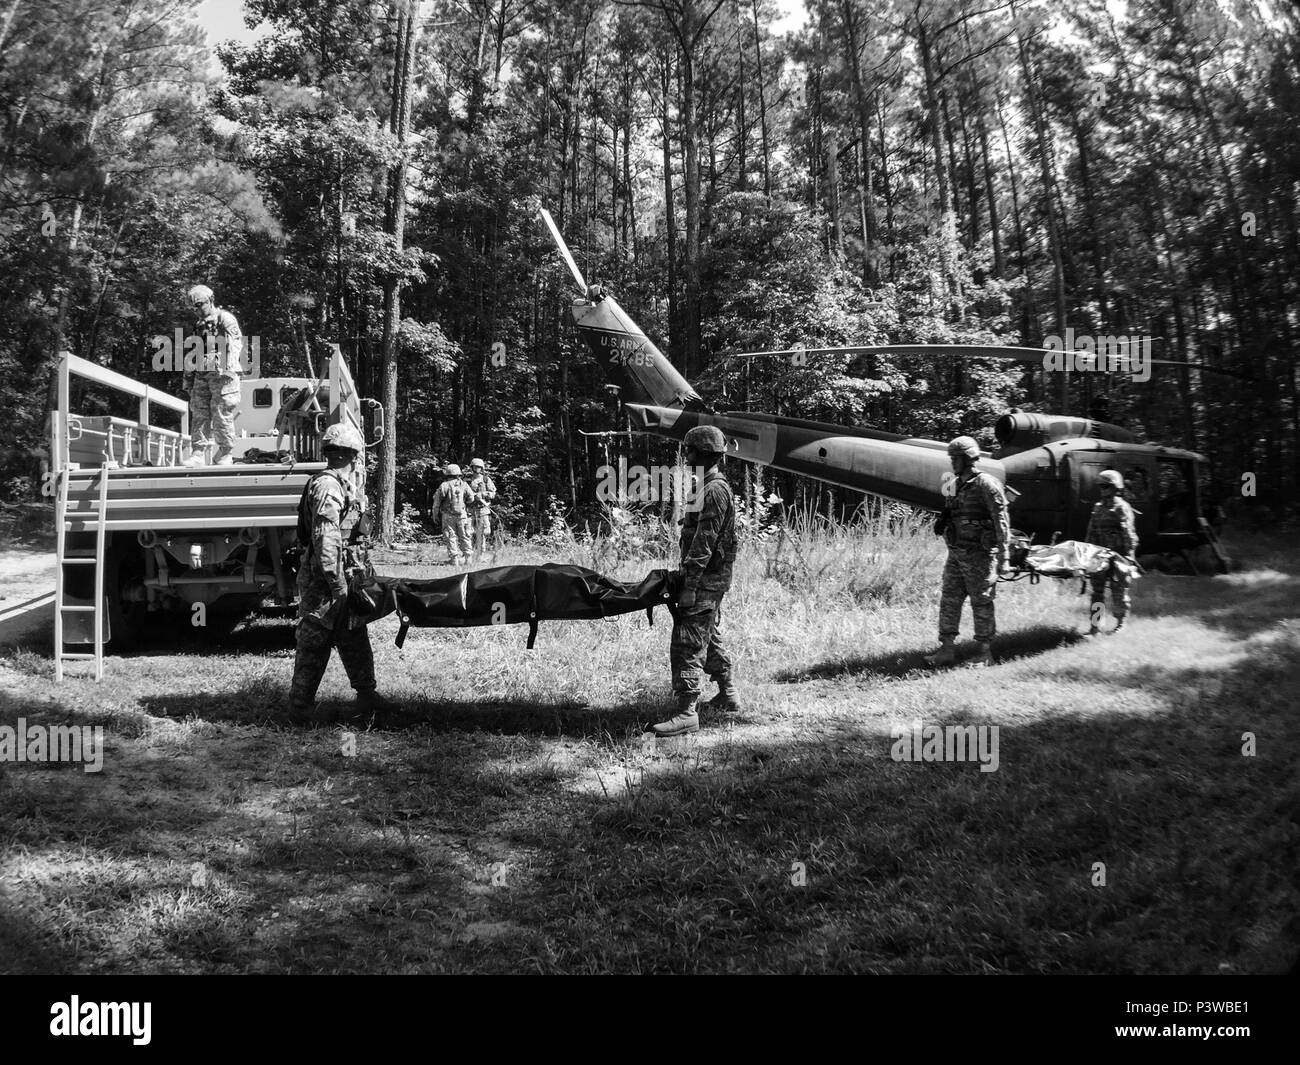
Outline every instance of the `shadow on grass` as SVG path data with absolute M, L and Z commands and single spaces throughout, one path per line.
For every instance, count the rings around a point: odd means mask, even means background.
M 791 684 L 850 676 L 877 676 L 903 678 L 919 670 L 931 671 L 923 659 L 934 651 L 933 645 L 927 648 L 834 660 L 805 667 L 780 671 L 772 678 L 778 683 Z M 994 665 L 1042 654 L 1078 642 L 1082 636 L 1076 630 L 1050 626 L 1036 626 L 999 635 L 993 645 Z M 969 641 L 959 641 L 957 648 L 959 661 L 970 657 L 975 651 Z
M 1226 631 L 1238 639 L 1247 638 L 1283 619 L 1300 617 L 1300 577 L 1275 570 L 1248 570 L 1240 573 L 1217 577 L 1193 578 L 1168 578 L 1156 586 L 1157 597 L 1152 606 L 1153 616 L 1190 616 L 1210 627 Z M 1134 593 L 1134 610 L 1141 616 L 1140 584 Z
M 664 759 L 617 795 L 589 797 L 588 810 L 534 889 L 510 899 L 515 919 L 553 922 L 548 971 L 988 973 L 1159 973 L 1286 972 L 1300 944 L 1300 784 L 1294 776 L 1300 733 L 1291 710 L 1300 694 L 1300 647 L 1293 644 L 1268 657 L 1222 672 L 1222 689 L 1168 699 L 1162 712 L 1136 715 L 1095 706 L 1089 713 L 1000 727 L 999 770 L 983 774 L 975 764 L 895 762 L 885 729 L 832 746 L 819 739 L 714 748 L 708 766 Z M 1242 719 L 1275 744 L 1268 753 L 1242 757 Z M 509 969 L 509 952 L 492 948 L 461 960 L 482 969 Z M 1193 669 L 1183 681 L 1195 688 L 1201 676 Z
M 560 792 L 546 763 L 511 760 L 510 744 L 536 757 L 561 746 L 483 736 L 482 707 L 417 704 L 447 720 L 397 736 L 361 736 L 359 756 L 345 759 L 331 730 L 168 729 L 140 744 L 116 743 L 103 775 L 9 771 L 4 782 L 5 844 L 34 857 L 23 900 L 36 925 L 24 932 L 22 971 L 481 971 L 622 972 L 1149 973 L 1284 972 L 1300 943 L 1300 786 L 1293 774 L 1300 748 L 1300 649 L 1294 641 L 1221 673 L 1221 688 L 1199 690 L 1200 670 L 1169 677 L 1195 694 L 1174 693 L 1160 712 L 1135 715 L 1106 709 L 1001 727 L 999 769 L 985 774 L 974 763 L 896 763 L 886 726 L 831 744 L 799 734 L 669 745 L 613 769 L 599 791 Z M 227 697 L 151 700 L 152 711 L 231 723 L 280 692 L 248 688 Z M 532 848 L 532 866 L 497 891 L 486 878 L 503 842 Z M 569 726 L 599 728 L 600 711 L 560 706 Z M 554 706 L 520 707 L 519 733 L 533 731 Z M 1267 741 L 1251 759 L 1239 750 L 1243 722 Z M 211 886 L 194 888 L 188 870 L 198 860 L 210 869 Z M 1105 886 L 1093 880 L 1098 861 L 1108 870 Z
M 135 647 L 120 649 L 110 641 L 105 647 L 105 656 L 124 660 L 169 656 L 180 653 L 199 656 L 292 651 L 294 647 L 293 619 L 287 615 L 261 614 L 246 618 L 227 618 L 211 613 L 206 626 L 191 626 L 188 614 L 162 612 L 148 618 Z M 11 639 L 0 633 L 0 648 L 12 651 L 28 651 L 47 658 L 52 655 L 53 621 L 44 621 Z M 81 652 L 91 651 L 92 647 L 88 644 L 68 648 Z
M 224 692 L 147 696 L 139 699 L 138 707 L 149 716 L 246 725 L 274 726 L 310 731 L 323 725 L 391 732 L 465 733 L 480 730 L 502 735 L 596 738 L 622 735 L 669 715 L 668 703 L 642 702 L 625 706 L 597 707 L 578 702 L 541 699 L 509 702 L 403 698 L 400 712 L 375 714 L 361 711 L 350 694 L 321 694 L 321 708 L 329 720 L 316 723 L 291 720 L 287 709 L 288 686 L 259 684 Z
M 6 882 L 0 898 L 0 970 L 8 973 L 343 972 L 401 968 L 408 953 L 435 970 L 439 944 L 465 933 L 496 858 L 485 828 L 513 796 L 552 785 L 545 766 L 504 756 L 500 744 L 451 744 L 440 738 L 358 736 L 355 755 L 345 757 L 335 730 L 217 729 L 123 730 L 110 723 L 103 772 L 95 774 L 43 766 L 4 767 L 0 779 L 0 849 L 6 858 Z M 246 724 L 239 711 L 216 698 L 211 720 Z M 30 724 L 47 723 L 45 715 L 26 711 Z
M 9 904 L 0 909 L 0 975 L 55 975 L 75 971 L 75 954 L 49 938 L 21 909 Z

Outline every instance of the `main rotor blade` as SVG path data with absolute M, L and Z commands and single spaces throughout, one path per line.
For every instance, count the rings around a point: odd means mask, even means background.
M 778 357 L 802 359 L 836 354 L 853 356 L 872 355 L 899 356 L 922 355 L 947 355 L 965 358 L 987 358 L 1042 365 L 1045 356 L 1062 354 L 1061 350 L 1020 346 L 919 344 L 915 345 L 882 345 L 784 349 L 758 352 L 728 353 L 727 358 L 745 358 Z M 1209 373 L 1250 381 L 1255 379 L 1241 373 L 1212 367 L 1202 363 L 1165 359 L 1139 360 L 1145 364 L 1183 367 Z M 1089 353 L 1070 352 L 1075 355 Z
M 568 247 L 548 210 L 542 207 L 541 214 L 556 244 L 561 255 L 568 266 L 583 295 L 587 293 L 588 287 Z

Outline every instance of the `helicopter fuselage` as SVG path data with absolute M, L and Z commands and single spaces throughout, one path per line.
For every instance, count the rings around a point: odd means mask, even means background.
M 696 425 L 714 425 L 724 431 L 731 455 L 753 463 L 936 511 L 942 509 L 953 475 L 944 442 L 876 430 L 745 411 L 714 411 L 612 297 L 594 288 L 572 304 L 574 323 L 619 394 L 634 429 L 680 440 Z M 1153 553 L 1179 552 L 1218 542 L 1202 516 L 1197 473 L 1205 457 L 1192 452 L 1141 443 L 1128 429 L 1088 419 L 1011 410 L 995 426 L 998 452 L 980 457 L 979 467 L 1007 485 L 1012 525 L 1039 543 L 1084 538 L 1092 508 L 1100 497 L 1098 478 L 1103 469 L 1118 469 L 1126 479 L 1126 494 L 1136 511 L 1141 551 Z
M 1009 487 L 1011 524 L 1038 543 L 1084 538 L 1093 505 L 1100 499 L 1099 476 L 1104 469 L 1117 469 L 1126 477 L 1127 495 L 1136 510 L 1141 551 L 1155 553 L 1190 549 L 1202 542 L 1199 532 L 1200 504 L 1195 470 L 1202 457 L 1194 453 L 1160 446 L 1071 436 L 1019 450 L 1008 447 L 981 458 L 977 467 Z M 944 442 L 767 414 L 736 411 L 705 412 L 630 403 L 625 406 L 635 429 L 679 440 L 695 425 L 716 425 L 728 439 L 729 456 L 935 511 L 942 509 L 953 475 Z

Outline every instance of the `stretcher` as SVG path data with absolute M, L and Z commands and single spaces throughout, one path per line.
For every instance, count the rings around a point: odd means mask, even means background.
M 549 564 L 493 567 L 442 578 L 418 580 L 370 574 L 354 576 L 349 588 L 350 614 L 368 624 L 395 612 L 400 622 L 395 644 L 403 647 L 409 627 L 466 627 L 507 624 L 529 624 L 528 649 L 533 648 L 540 622 L 550 620 L 597 619 L 644 610 L 652 625 L 655 606 L 675 607 L 678 580 L 675 572 L 658 568 L 636 583 L 618 581 L 586 568 L 573 565 Z
M 1087 579 L 1105 574 L 1116 573 L 1135 579 L 1143 572 L 1137 562 L 1105 547 L 1082 541 L 1064 541 L 1048 545 L 1017 544 L 1011 551 L 1010 563 L 1016 572 L 1014 576 L 1002 580 L 1017 580 L 1027 576 L 1033 584 L 1043 577 Z

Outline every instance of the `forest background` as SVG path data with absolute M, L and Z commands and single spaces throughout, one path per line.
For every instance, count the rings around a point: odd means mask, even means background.
M 576 291 L 537 217 L 542 205 L 553 212 L 589 281 L 601 281 L 706 397 L 719 404 L 939 438 L 971 431 L 989 446 L 993 419 L 1009 406 L 1099 417 L 1210 456 L 1212 497 L 1262 520 L 1284 514 L 1300 494 L 1296 348 L 1300 237 L 1300 13 L 1265 0 L 810 0 L 801 29 L 780 34 L 798 5 L 761 0 L 248 0 L 245 40 L 211 44 L 189 0 L 0 0 L 0 401 L 10 429 L 0 460 L 0 488 L 10 504 L 35 499 L 53 364 L 63 349 L 176 392 L 177 375 L 153 372 L 150 338 L 187 324 L 184 289 L 206 282 L 257 342 L 263 374 L 302 374 L 338 344 L 363 389 L 391 411 L 373 482 L 387 539 L 403 503 L 424 504 L 440 463 L 484 455 L 498 473 L 501 515 L 518 531 L 593 515 L 600 465 L 669 458 L 668 445 L 626 435 L 617 399 L 575 334 L 567 308 Z M 1149 338 L 1154 356 L 1187 364 L 1157 368 L 1146 384 L 1119 374 L 1026 372 L 1019 364 L 934 358 L 728 359 L 736 351 L 852 344 L 1040 344 L 1074 334 Z M 859 495 L 744 469 L 745 490 L 845 515 Z

